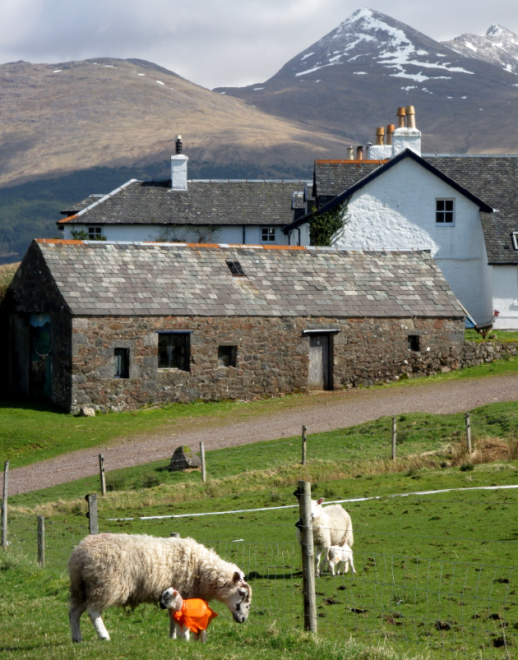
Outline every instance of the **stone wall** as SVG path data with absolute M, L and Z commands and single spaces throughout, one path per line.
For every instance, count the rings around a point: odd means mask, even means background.
M 407 374 L 424 374 L 433 373 L 462 359 L 464 331 L 462 320 L 436 319 L 354 319 L 253 317 L 231 318 L 183 317 L 73 318 L 72 345 L 72 412 L 87 404 L 102 410 L 134 409 L 149 403 L 201 400 L 234 399 L 248 399 L 307 390 L 309 354 L 309 337 L 302 332 L 308 329 L 332 329 L 340 331 L 332 334 L 332 382 L 335 389 L 393 380 Z M 189 372 L 176 369 L 158 369 L 158 331 L 191 330 L 191 359 Z M 113 377 L 115 348 L 130 348 L 130 378 L 123 379 Z M 237 367 L 218 367 L 217 351 L 219 345 L 233 345 L 237 347 Z M 409 350 L 408 335 L 419 335 L 420 351 Z
M 460 365 L 455 368 L 465 368 L 478 365 L 484 363 L 488 363 L 508 357 L 514 357 L 518 355 L 518 341 L 500 342 L 491 341 L 481 342 L 473 342 L 467 341 L 464 345 Z

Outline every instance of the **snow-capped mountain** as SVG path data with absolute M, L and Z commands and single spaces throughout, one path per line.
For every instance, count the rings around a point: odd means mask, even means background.
M 220 88 L 216 91 L 239 97 L 269 113 L 299 120 L 359 142 L 374 141 L 374 127 L 395 122 L 397 106 L 415 105 L 418 126 L 424 133 L 424 150 L 448 152 L 518 150 L 518 144 L 509 144 L 510 117 L 518 111 L 518 81 L 513 74 L 479 59 L 469 58 L 397 20 L 371 9 L 359 9 L 334 30 L 290 60 L 268 81 L 241 88 Z M 499 115 L 506 128 L 501 130 L 493 120 L 490 128 L 489 112 Z
M 503 27 L 496 24 L 492 24 L 487 31 L 485 36 L 475 35 L 466 33 L 449 41 L 441 42 L 445 45 L 462 55 L 466 57 L 478 59 L 493 64 L 513 73 L 518 74 L 518 35 Z

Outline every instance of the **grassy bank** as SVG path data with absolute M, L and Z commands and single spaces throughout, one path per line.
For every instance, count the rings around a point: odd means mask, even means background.
M 12 469 L 50 458 L 72 451 L 114 442 L 121 438 L 134 438 L 149 433 L 167 434 L 172 438 L 196 424 L 215 426 L 237 421 L 245 421 L 250 418 L 318 405 L 332 398 L 346 397 L 347 393 L 337 391 L 319 395 L 291 395 L 280 398 L 255 401 L 235 401 L 183 404 L 173 404 L 152 407 L 130 412 L 100 414 L 93 418 L 81 418 L 63 413 L 44 404 L 0 402 L 0 462 L 10 459 Z M 497 376 L 518 373 L 518 357 L 487 363 L 467 369 L 424 378 L 406 380 L 376 387 L 371 390 L 399 387 L 417 387 L 421 385 L 475 378 Z

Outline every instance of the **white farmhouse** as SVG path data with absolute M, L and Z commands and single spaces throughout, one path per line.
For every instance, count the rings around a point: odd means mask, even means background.
M 181 136 L 176 140 L 176 154 L 171 157 L 171 179 L 163 181 L 141 181 L 132 179 L 107 195 L 93 195 L 61 213 L 67 217 L 57 223 L 59 229 L 63 231 L 63 239 L 104 240 L 120 242 L 170 242 L 238 244 L 288 245 L 290 239 L 283 229 L 304 212 L 302 191 L 309 182 L 293 180 L 188 180 L 188 157 L 182 153 Z M 297 245 L 309 245 L 308 226 L 292 233 L 292 238 L 297 237 Z
M 333 245 L 341 249 L 360 250 L 429 250 L 458 298 L 478 324 L 492 320 L 494 309 L 500 313 L 493 326 L 502 329 L 518 328 L 518 158 L 505 156 L 437 155 L 420 155 L 420 134 L 417 129 L 402 127 L 393 132 L 393 145 L 377 145 L 369 147 L 368 160 L 316 161 L 313 194 L 317 214 L 340 210 L 345 226 L 333 237 Z M 309 213 L 290 224 L 285 231 L 289 232 L 311 223 L 314 214 Z

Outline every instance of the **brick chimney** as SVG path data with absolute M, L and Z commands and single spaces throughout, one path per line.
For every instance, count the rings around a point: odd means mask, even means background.
M 176 153 L 171 158 L 171 189 L 177 191 L 187 191 L 187 167 L 188 157 L 182 154 L 183 149 L 181 136 L 177 134 L 175 144 L 176 150 L 175 148 Z

